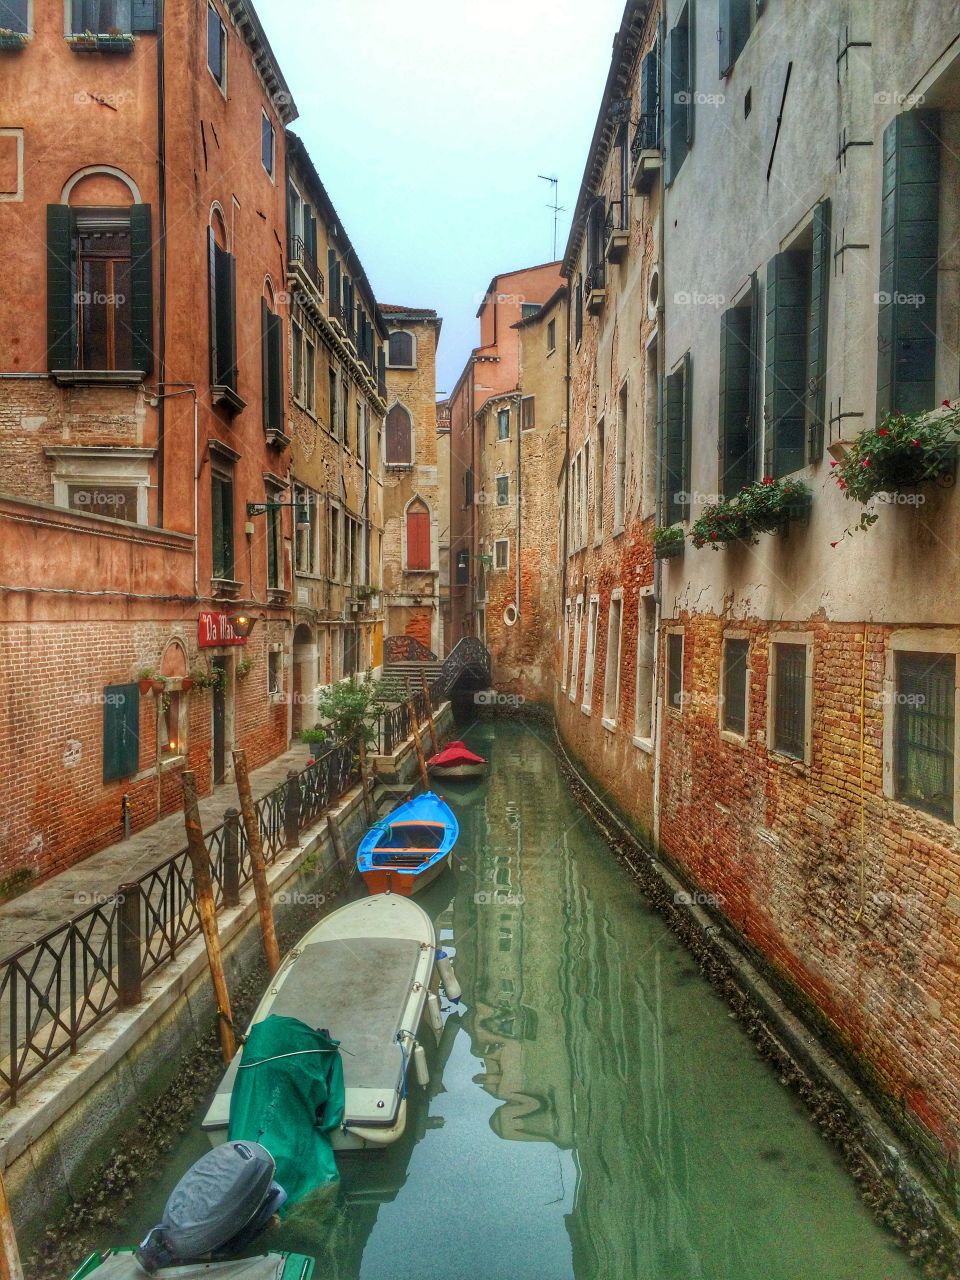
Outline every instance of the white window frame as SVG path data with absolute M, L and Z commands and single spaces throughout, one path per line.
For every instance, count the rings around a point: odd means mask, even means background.
M 678 718 L 682 715 L 686 698 L 684 675 L 686 640 L 685 628 L 679 625 L 667 626 L 665 630 L 663 665 L 663 704 L 669 714 Z M 680 685 L 679 706 L 672 706 L 670 702 L 670 687 L 669 636 L 678 634 L 681 638 L 681 649 L 680 668 L 681 676 Z
M 608 610 L 606 654 L 604 676 L 604 700 L 602 721 L 603 727 L 611 731 L 617 727 L 620 703 L 621 653 L 623 626 L 623 587 L 617 587 L 611 594 Z M 616 613 L 617 619 L 615 646 L 613 634 L 613 620 Z
M 223 55 L 223 72 L 222 83 L 216 79 L 209 65 L 208 56 L 208 50 L 205 46 L 205 61 L 207 70 L 224 99 L 228 99 L 228 77 L 229 69 L 228 46 L 228 29 L 223 17 L 218 8 L 209 0 L 206 9 L 212 10 L 218 19 L 223 35 L 222 45 Z M 205 29 L 205 38 L 207 33 Z
M 575 704 L 579 677 L 579 665 L 583 620 L 583 611 L 584 600 L 582 594 L 577 594 L 575 601 L 575 610 L 573 656 L 572 666 L 569 684 L 569 700 Z
M 499 507 L 508 507 L 510 504 L 510 479 L 509 474 L 501 474 L 495 477 L 495 505 Z M 505 482 L 506 490 L 506 495 L 502 500 L 500 495 L 501 481 Z
M 69 506 L 69 488 L 86 485 L 137 487 L 137 525 L 127 521 L 121 522 L 132 527 L 149 524 L 149 491 L 150 479 L 149 464 L 155 453 L 154 449 L 124 448 L 49 446 L 44 453 L 54 461 L 52 477 L 54 490 L 54 504 L 81 516 L 85 513 Z M 107 515 L 100 512 L 90 514 Z
M 497 538 L 494 543 L 494 562 L 493 567 L 495 571 L 499 572 L 508 571 L 510 566 L 510 540 L 507 538 Z M 497 552 L 500 547 L 505 548 L 504 564 L 497 564 Z
M 814 661 L 813 633 L 787 630 L 777 630 L 769 632 L 768 639 L 767 718 L 766 730 L 768 758 L 789 767 L 804 769 L 810 767 L 812 756 Z M 777 646 L 782 644 L 801 645 L 806 648 L 804 691 L 804 740 L 803 757 L 797 758 L 776 750 L 773 745 L 776 709 L 775 700 L 777 665 Z
M 957 660 L 955 716 L 954 769 L 954 805 L 952 826 L 960 826 L 960 720 L 960 636 L 955 630 L 947 628 L 905 628 L 892 632 L 886 652 L 883 686 L 883 703 L 884 707 L 882 745 L 883 749 L 882 788 L 884 797 L 901 806 L 920 819 L 925 819 L 931 823 L 945 823 L 946 820 L 916 807 L 896 795 L 895 743 L 896 723 L 896 656 L 898 652 L 918 652 L 944 656 L 953 654 Z
M 628 383 L 625 378 L 618 389 L 617 402 L 617 431 L 615 445 L 614 484 L 614 510 L 612 534 L 615 537 L 623 533 L 625 528 L 627 504 L 626 498 L 627 478 L 627 427 L 629 412 L 629 398 Z
M 565 601 L 562 623 L 563 628 L 562 647 L 561 690 L 566 690 L 568 681 L 568 665 L 570 653 L 570 633 L 572 622 L 572 602 L 568 597 Z
M 587 618 L 587 641 L 585 661 L 583 700 L 580 707 L 581 712 L 589 716 L 592 712 L 593 686 L 595 667 L 596 641 L 598 629 L 600 598 L 597 594 L 590 596 Z
M 722 741 L 741 747 L 745 746 L 750 736 L 750 722 L 751 700 L 750 694 L 751 676 L 751 634 L 747 630 L 725 630 L 722 636 L 719 675 L 719 692 L 717 712 L 719 735 Z M 726 702 L 726 648 L 728 641 L 746 641 L 748 645 L 745 678 L 744 721 L 744 735 L 724 727 L 724 710 Z
M 656 723 L 657 656 L 658 652 L 656 629 L 656 599 L 652 585 L 641 589 L 638 603 L 633 744 L 636 748 L 649 754 L 654 750 Z M 649 732 L 641 733 L 640 711 L 641 705 L 645 707 Z
M 267 661 L 265 665 L 265 674 L 267 698 L 270 703 L 284 702 L 284 659 L 282 643 L 271 643 L 268 647 Z M 275 665 L 278 678 L 278 687 L 274 687 L 271 680 L 271 665 Z
M 261 128 L 260 153 L 261 165 L 271 182 L 275 183 L 277 164 L 276 130 L 266 110 L 261 109 Z M 264 123 L 269 127 L 271 138 L 271 170 L 267 169 L 263 162 L 263 135 Z
M 604 532 L 603 506 L 605 495 L 604 476 L 607 451 L 605 415 L 601 415 L 597 421 L 595 432 L 596 446 L 594 452 L 594 466 L 595 470 L 593 510 L 594 524 L 594 547 L 602 544 Z
M 386 368 L 411 371 L 417 369 L 418 348 L 417 337 L 414 331 L 398 325 L 388 331 L 386 345 Z M 395 333 L 403 333 L 410 337 L 412 346 L 412 358 L 410 364 L 397 364 L 392 362 L 390 356 L 390 336 Z

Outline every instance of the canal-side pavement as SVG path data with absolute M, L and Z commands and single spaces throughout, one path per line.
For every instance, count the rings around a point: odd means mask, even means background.
M 9 956 L 67 921 L 95 903 L 108 900 L 124 882 L 141 876 L 187 846 L 182 812 L 178 811 L 121 841 L 96 852 L 77 864 L 0 906 L 0 959 Z M 309 758 L 306 747 L 299 744 L 250 774 L 252 793 L 257 800 L 285 781 L 289 769 L 303 770 Z M 220 824 L 226 808 L 240 806 L 235 783 L 220 784 L 198 803 L 204 832 Z

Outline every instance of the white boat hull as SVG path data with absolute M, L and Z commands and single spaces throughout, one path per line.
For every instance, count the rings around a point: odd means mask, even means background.
M 388 1146 L 402 1135 L 406 1122 L 406 1092 L 414 1080 L 412 1060 L 435 964 L 436 942 L 433 922 L 418 905 L 396 894 L 379 894 L 340 908 L 314 926 L 286 956 L 252 1018 L 254 1024 L 273 1014 L 296 1017 L 313 1027 L 324 1027 L 342 1044 L 345 1093 L 344 1126 L 330 1135 L 334 1149 L 358 1149 Z M 238 1053 L 226 1071 L 202 1123 L 213 1145 L 227 1139 L 231 1095 L 239 1059 Z M 403 1037 L 403 1054 L 396 1036 Z
M 443 766 L 437 765 L 429 766 L 429 774 L 439 779 L 456 779 L 473 778 L 483 776 L 487 767 L 484 763 L 474 764 L 467 763 L 451 766 Z

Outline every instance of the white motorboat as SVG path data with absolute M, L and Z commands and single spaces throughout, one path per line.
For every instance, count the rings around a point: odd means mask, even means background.
M 385 892 L 343 906 L 316 924 L 286 956 L 252 1018 L 253 1025 L 272 1015 L 297 1019 L 312 1028 L 324 1028 L 340 1044 L 345 1098 L 343 1124 L 329 1135 L 334 1150 L 387 1146 L 402 1135 L 406 1122 L 408 1084 L 428 1079 L 426 1058 L 418 1037 L 429 995 L 433 1027 L 440 1015 L 436 995 L 430 992 L 438 957 L 434 926 L 428 914 L 408 898 Z M 238 1052 L 223 1078 L 202 1123 L 214 1145 L 227 1139 L 232 1092 L 241 1056 Z M 444 987 L 451 1000 L 460 995 L 451 973 Z M 439 971 L 446 977 L 447 960 L 441 955 Z

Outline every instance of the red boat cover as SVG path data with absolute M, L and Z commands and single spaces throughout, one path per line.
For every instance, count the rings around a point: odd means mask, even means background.
M 453 741 L 442 751 L 429 759 L 428 764 L 444 767 L 449 767 L 466 764 L 486 764 L 486 759 L 471 752 L 462 741 Z

